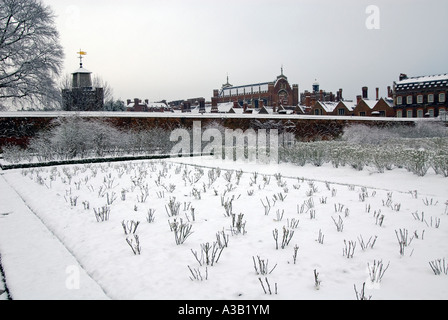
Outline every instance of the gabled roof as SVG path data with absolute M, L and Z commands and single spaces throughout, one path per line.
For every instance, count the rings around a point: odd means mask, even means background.
M 355 109 L 356 105 L 353 101 L 343 101 L 343 100 L 338 103 L 342 103 L 349 111 L 353 111 Z
M 377 100 L 363 99 L 360 102 L 360 103 L 363 102 L 371 109 L 373 109 L 377 103 L 378 102 Z
M 381 98 L 380 101 L 381 99 L 384 100 L 389 106 L 390 107 L 394 107 L 394 102 L 392 98 L 387 97 L 385 98 Z
M 259 109 L 258 114 L 271 114 L 273 113 L 273 109 L 265 106 L 263 106 L 263 107 Z
M 317 101 L 317 102 L 324 111 L 325 109 L 325 112 L 330 113 L 334 111 L 338 103 L 336 102 L 327 102 Z

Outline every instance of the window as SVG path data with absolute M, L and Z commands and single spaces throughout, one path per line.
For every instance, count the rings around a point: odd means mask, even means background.
M 345 109 L 341 108 L 342 109 L 338 109 L 338 115 L 342 116 L 345 115 Z
M 447 114 L 445 108 L 440 108 L 439 111 L 439 118 L 442 120 L 446 121 L 447 119 Z
M 418 95 L 417 98 L 417 102 L 418 104 L 422 104 L 423 102 L 423 95 Z
M 359 116 L 366 116 L 366 113 L 364 111 L 360 111 L 362 112 L 359 112 Z
M 428 109 L 428 113 L 430 118 L 433 118 L 434 116 L 434 109 Z
M 413 117 L 413 113 L 412 110 L 407 110 L 407 118 L 412 118 Z
M 412 97 L 413 99 L 412 95 L 408 95 L 410 96 L 407 96 L 407 102 L 408 106 L 410 103 L 411 105 L 413 101 Z
M 446 101 L 446 97 L 445 93 L 440 93 L 439 96 L 439 102 L 444 103 Z
M 402 105 L 403 103 L 403 101 L 402 96 L 398 96 L 397 99 L 397 103 L 396 101 L 397 105 Z
M 429 94 L 428 97 L 428 103 L 434 103 L 434 94 Z
M 419 118 L 423 118 L 423 111 L 424 110 L 420 109 L 418 110 L 417 111 L 417 117 Z
M 402 115 L 402 110 L 397 110 L 397 115 L 396 113 L 397 118 L 402 118 L 403 114 Z

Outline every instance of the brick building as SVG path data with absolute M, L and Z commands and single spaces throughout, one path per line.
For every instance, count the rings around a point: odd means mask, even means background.
M 415 118 L 416 117 L 437 117 L 446 114 L 448 107 L 447 97 L 448 91 L 448 74 L 444 74 L 429 76 L 409 77 L 405 74 L 401 74 L 398 82 L 394 82 L 394 92 L 393 96 L 394 100 L 394 108 L 397 117 Z
M 391 117 L 395 116 L 393 105 L 392 92 L 390 87 L 387 88 L 387 97 L 380 97 L 379 92 L 379 88 L 376 88 L 376 99 L 370 99 L 368 95 L 368 87 L 362 87 L 362 95 L 358 95 L 357 98 L 356 105 L 353 110 L 353 116 L 368 116 Z
M 240 107 L 260 109 L 264 106 L 272 106 L 275 110 L 281 106 L 287 106 L 294 107 L 298 105 L 299 99 L 299 89 L 298 84 L 290 84 L 287 77 L 283 73 L 283 67 L 281 73 L 274 81 L 235 86 L 229 83 L 229 80 L 227 76 L 227 82 L 223 84 L 221 89 L 216 89 L 213 91 L 212 106 L 216 108 L 219 103 L 233 102 L 237 102 Z
M 342 94 L 343 90 L 339 89 L 336 94 L 336 95 L 332 92 L 328 92 L 324 90 L 320 89 L 320 84 L 316 79 L 313 84 L 311 92 L 307 90 L 300 94 L 300 104 L 305 107 L 310 108 L 315 106 L 316 102 L 320 101 L 321 102 L 338 102 L 343 100 Z

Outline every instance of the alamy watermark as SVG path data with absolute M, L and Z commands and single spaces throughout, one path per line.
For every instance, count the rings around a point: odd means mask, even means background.
M 368 16 L 365 22 L 365 25 L 368 30 L 378 30 L 381 28 L 380 15 L 380 10 L 378 6 L 374 5 L 370 5 L 366 8 L 365 12 Z
M 218 159 L 264 163 L 271 164 L 278 163 L 278 159 L 279 137 L 277 129 L 249 129 L 245 131 L 238 129 L 234 130 L 228 129 L 221 131 L 215 128 L 208 128 L 203 131 L 201 121 L 194 121 L 192 130 L 182 129 L 177 129 L 171 132 L 170 139 L 171 142 L 177 142 L 171 150 L 171 157 L 186 156 L 193 154 L 212 154 Z

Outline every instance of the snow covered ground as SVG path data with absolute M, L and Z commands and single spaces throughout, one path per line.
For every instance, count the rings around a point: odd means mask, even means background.
M 0 252 L 10 294 L 15 299 L 233 299 L 255 300 L 278 299 L 356 299 L 355 286 L 359 294 L 365 282 L 365 295 L 376 299 L 448 299 L 448 274 L 435 275 L 429 263 L 441 259 L 441 264 L 448 262 L 448 184 L 446 178 L 430 173 L 422 178 L 399 168 L 381 174 L 367 169 L 360 172 L 346 167 L 335 169 L 328 165 L 299 167 L 287 164 L 269 165 L 240 162 L 220 161 L 211 157 L 65 166 L 5 171 L 0 177 Z M 192 232 L 181 245 L 175 242 L 174 222 L 181 223 Z M 207 242 L 218 254 L 206 261 L 203 249 Z M 135 227 L 131 221 L 139 222 L 135 233 L 126 235 L 122 222 L 129 228 Z M 179 214 L 171 217 L 170 202 L 173 209 L 178 206 Z M 267 274 L 260 274 L 260 265 L 267 264 Z M 382 261 L 383 273 L 372 268 Z M 218 236 L 221 243 L 228 239 L 227 247 L 218 247 Z M 96 215 L 107 209 L 108 219 Z M 148 222 L 149 213 L 154 213 L 154 221 Z M 278 232 L 278 250 L 274 236 Z M 242 216 L 241 225 L 235 220 Z M 139 241 L 137 249 L 135 234 Z M 316 286 L 315 270 L 318 275 Z

